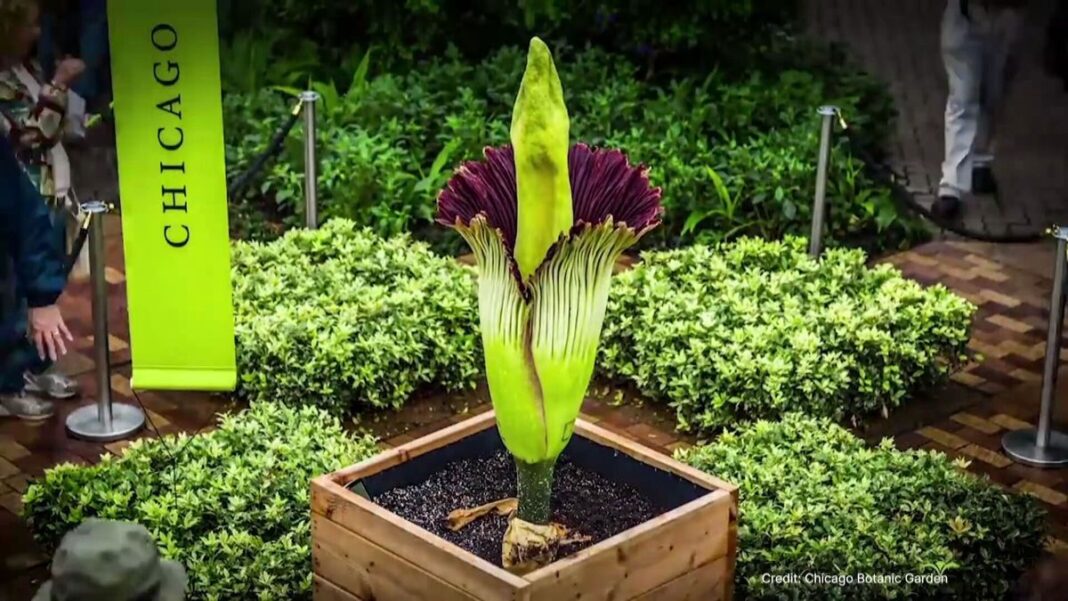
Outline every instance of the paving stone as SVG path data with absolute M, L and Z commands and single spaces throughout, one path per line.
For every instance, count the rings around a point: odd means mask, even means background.
M 8 487 L 19 493 L 25 493 L 30 483 L 30 479 L 24 474 L 21 474 L 7 478 L 3 481 Z
M 1026 480 L 1022 480 L 1015 484 L 1013 488 L 1031 495 L 1051 505 L 1057 506 L 1064 505 L 1068 500 L 1068 495 L 1039 484 Z
M 1068 542 L 1056 537 L 1049 537 L 1046 542 L 1045 548 L 1049 553 L 1056 554 L 1068 554 Z
M 958 449 L 960 452 L 997 468 L 1003 468 L 1012 464 L 1012 461 L 1005 456 L 989 449 L 975 444 L 969 444 Z
M 938 428 L 930 427 L 924 427 L 917 431 L 918 434 L 942 446 L 952 450 L 959 449 L 969 444 L 967 440 Z
M 1003 315 L 995 315 L 987 318 L 987 321 L 996 325 L 1014 332 L 1023 333 L 1033 331 L 1034 327 L 1028 324 Z
M 1017 463 L 1005 468 L 1023 479 L 1055 490 L 1060 490 L 1065 483 L 1068 476 L 1068 471 L 1055 469 L 1041 469 Z
M 21 513 L 23 506 L 21 495 L 22 494 L 12 491 L 0 495 L 0 508 L 9 512 L 17 516 Z
M 997 432 L 1001 429 L 998 425 L 987 420 L 968 413 L 963 413 L 952 414 L 951 419 L 955 421 L 985 434 L 992 434 Z
M 1006 414 L 1000 413 L 988 419 L 990 422 L 994 423 L 1007 430 L 1024 430 L 1036 427 L 1027 422 Z
M 8 436 L 4 435 L 0 435 L 0 457 L 9 461 L 16 461 L 30 455 L 29 450 Z
M 0 458 L 0 479 L 4 479 L 19 474 L 21 471 L 16 465 L 4 458 Z
M 108 451 L 117 456 L 121 456 L 125 450 L 131 443 L 133 441 L 125 440 L 121 440 L 110 443 L 104 445 L 104 448 Z

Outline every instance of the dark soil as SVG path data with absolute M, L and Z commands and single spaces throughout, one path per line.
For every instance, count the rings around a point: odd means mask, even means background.
M 494 513 L 478 519 L 458 532 L 451 532 L 446 525 L 446 517 L 450 511 L 460 508 L 471 508 L 516 495 L 515 469 L 512 457 L 503 451 L 490 458 L 464 460 L 447 465 L 424 482 L 390 491 L 375 498 L 376 503 L 417 525 L 461 547 L 496 565 L 500 565 L 502 540 L 507 526 L 507 518 Z M 565 553 L 573 553 L 649 520 L 667 510 L 656 506 L 643 494 L 629 486 L 611 481 L 596 473 L 578 466 L 563 456 L 556 465 L 552 504 L 552 519 L 581 534 L 591 537 L 590 541 L 568 547 Z

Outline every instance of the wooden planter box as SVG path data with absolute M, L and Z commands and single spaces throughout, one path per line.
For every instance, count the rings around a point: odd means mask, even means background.
M 454 460 L 459 447 L 492 438 L 499 445 L 492 411 L 391 450 L 356 465 L 315 479 L 312 483 L 312 536 L 315 600 L 320 601 L 558 601 L 569 600 L 602 601 L 713 601 L 731 599 L 736 549 L 737 488 L 580 419 L 569 450 L 610 458 L 608 478 L 658 480 L 661 490 L 667 477 L 689 492 L 693 499 L 651 520 L 526 575 L 519 577 L 389 512 L 362 495 L 384 486 L 386 491 L 404 480 L 390 473 L 403 471 L 398 465 L 418 471 L 420 462 Z

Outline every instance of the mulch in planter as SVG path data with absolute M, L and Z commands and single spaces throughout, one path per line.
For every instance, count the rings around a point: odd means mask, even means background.
M 516 495 L 515 467 L 511 456 L 502 451 L 488 458 L 465 459 L 448 464 L 422 482 L 394 489 L 375 496 L 376 503 L 409 521 L 463 548 L 496 565 L 500 565 L 502 540 L 507 526 L 507 518 L 495 513 L 479 518 L 456 533 L 448 529 L 446 517 L 451 510 L 462 508 L 471 508 Z M 566 454 L 557 462 L 552 500 L 552 519 L 581 534 L 591 537 L 589 541 L 569 546 L 567 552 L 573 553 L 647 521 L 669 509 L 656 506 L 648 497 L 627 484 L 614 482 L 569 460 Z

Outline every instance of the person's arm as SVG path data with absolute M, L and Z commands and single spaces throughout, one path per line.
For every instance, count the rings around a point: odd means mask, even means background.
M 84 64 L 76 59 L 65 59 L 59 65 L 51 83 L 42 84 L 37 100 L 32 107 L 19 118 L 14 117 L 16 111 L 4 111 L 0 130 L 18 150 L 36 153 L 47 151 L 61 141 L 65 126 L 70 84 L 74 82 L 84 69 Z M 15 89 L 5 89 L 2 95 L 7 103 L 18 102 L 20 97 Z M 10 88 L 13 84 L 9 75 L 5 87 Z
M 53 305 L 65 287 L 64 261 L 54 240 L 54 229 L 50 210 L 33 185 L 17 163 L 11 151 L 0 152 L 2 181 L 9 183 L 9 189 L 1 192 L 11 196 L 10 200 L 13 204 L 14 229 L 10 233 L 12 238 L 10 251 L 14 260 L 16 276 L 31 308 Z
M 47 357 L 53 360 L 66 353 L 64 339 L 73 340 L 55 303 L 66 285 L 65 258 L 53 240 L 53 228 L 50 210 L 19 165 L 8 143 L 4 140 L 0 145 L 0 182 L 8 189 L 0 191 L 0 221 L 6 225 L 3 238 L 7 245 L 8 254 L 12 257 L 19 288 L 25 296 L 29 307 L 30 334 L 42 359 Z

